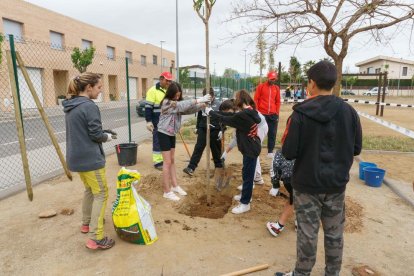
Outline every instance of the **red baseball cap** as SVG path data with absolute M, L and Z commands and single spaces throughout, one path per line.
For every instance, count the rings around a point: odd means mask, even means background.
M 267 78 L 270 80 L 277 80 L 278 76 L 278 75 L 275 71 L 271 71 L 267 74 Z
M 173 79 L 173 77 L 171 73 L 166 71 L 167 72 L 162 72 L 160 76 L 161 77 L 163 77 L 167 80 L 172 81 Z

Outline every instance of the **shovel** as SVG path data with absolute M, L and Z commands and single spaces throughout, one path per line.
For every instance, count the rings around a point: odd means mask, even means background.
M 222 160 L 223 168 L 216 168 L 215 173 L 216 184 L 216 188 L 219 192 L 220 191 L 226 188 L 229 184 L 232 177 L 233 172 L 230 168 L 226 168 L 225 164 L 225 160 L 223 157 Z M 221 149 L 222 147 L 221 153 L 225 152 L 224 151 L 224 135 L 223 133 L 221 140 Z

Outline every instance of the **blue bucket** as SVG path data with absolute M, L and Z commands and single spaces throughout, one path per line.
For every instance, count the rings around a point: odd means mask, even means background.
M 364 171 L 365 181 L 366 185 L 373 187 L 380 187 L 383 181 L 385 174 L 386 171 L 383 169 L 378 168 L 374 167 L 366 167 L 362 170 Z
M 377 164 L 368 162 L 360 162 L 359 165 L 359 178 L 362 180 L 366 179 L 364 177 L 364 170 L 362 170 L 366 167 L 377 167 Z

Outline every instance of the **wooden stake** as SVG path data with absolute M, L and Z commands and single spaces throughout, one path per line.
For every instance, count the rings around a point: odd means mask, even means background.
M 49 135 L 57 153 L 59 157 L 61 163 L 67 176 L 70 180 L 72 180 L 72 176 L 67 166 L 67 164 L 62 153 L 59 145 L 51 125 L 45 112 L 39 99 L 32 82 L 27 72 L 27 70 L 24 64 L 23 60 L 20 55 L 19 52 L 16 52 L 16 57 L 26 82 L 33 97 L 40 114 L 44 122 Z
M 13 101 L 17 132 L 18 136 L 21 154 L 24 174 L 25 178 L 27 194 L 30 201 L 34 200 L 33 199 L 33 193 L 31 180 L 28 160 L 24 134 L 23 129 L 23 123 L 21 117 L 21 111 L 19 107 L 19 102 L 17 92 L 16 81 L 13 68 L 11 53 L 10 51 L 6 51 L 6 55 L 9 75 L 10 80 L 10 84 L 12 92 Z
M 245 269 L 233 272 L 226 274 L 220 275 L 223 276 L 235 276 L 244 275 L 249 273 L 258 271 L 263 270 L 269 268 L 269 265 L 267 264 L 261 264 L 263 265 L 259 265 L 255 266 Z
M 206 179 L 207 185 L 206 189 L 207 195 L 207 205 L 210 206 L 211 204 L 211 193 L 209 188 L 210 184 L 210 117 L 208 114 L 207 118 L 207 122 L 206 141 L 206 161 L 207 159 L 206 168 Z

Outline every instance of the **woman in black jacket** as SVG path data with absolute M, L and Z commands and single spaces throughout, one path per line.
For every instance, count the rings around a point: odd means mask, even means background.
M 236 129 L 236 135 L 238 143 L 238 148 L 243 156 L 243 163 L 242 176 L 243 180 L 241 197 L 234 199 L 240 200 L 240 204 L 232 209 L 232 213 L 239 214 L 246 212 L 250 210 L 250 204 L 252 193 L 255 170 L 257 159 L 261 151 L 261 143 L 257 133 L 258 124 L 261 120 L 256 109 L 254 102 L 246 90 L 239 90 L 235 96 L 235 107 L 238 108 L 239 112 L 232 114 L 221 114 L 212 110 L 211 108 L 206 108 L 206 113 L 214 118 L 218 118 L 222 124 L 232 127 Z

